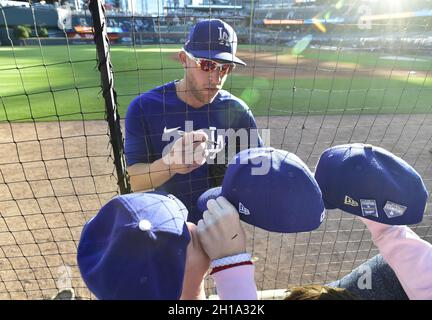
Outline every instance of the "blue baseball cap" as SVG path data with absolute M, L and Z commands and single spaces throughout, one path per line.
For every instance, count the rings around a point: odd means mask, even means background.
M 336 146 L 323 151 L 316 168 L 315 177 L 322 191 L 325 205 L 328 210 L 337 208 L 349 213 L 378 222 L 390 225 L 400 225 L 413 224 L 421 222 L 425 211 L 428 194 L 421 177 L 410 165 L 397 156 L 382 148 L 365 144 L 356 143 Z
M 136 193 L 118 196 L 111 200 L 99 211 L 97 215 L 85 224 L 81 236 L 78 248 L 78 265 L 83 279 L 89 289 L 98 299 L 133 300 L 175 300 L 181 297 L 186 259 L 186 252 L 190 239 L 190 234 L 186 224 L 188 211 L 182 203 L 174 196 L 158 192 Z
M 253 148 L 241 151 L 230 161 L 222 183 L 221 187 L 211 189 L 202 194 L 198 200 L 197 206 L 203 213 L 207 208 L 207 201 L 222 196 L 237 208 L 242 221 L 272 232 L 290 233 L 311 231 L 319 227 L 325 216 L 325 210 L 320 189 L 308 167 L 295 155 L 286 151 L 272 148 Z
M 218 19 L 209 19 L 198 22 L 191 30 L 184 46 L 184 50 L 190 53 L 195 57 L 200 58 L 204 58 L 214 60 L 218 60 L 235 63 L 235 64 L 246 65 L 242 60 L 235 56 L 237 48 L 237 35 L 231 26 L 223 21 Z

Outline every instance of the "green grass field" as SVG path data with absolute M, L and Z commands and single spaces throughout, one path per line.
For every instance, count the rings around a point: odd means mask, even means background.
M 410 56 L 414 61 L 380 59 L 381 53 L 342 51 L 338 52 L 309 49 L 301 53 L 303 57 L 322 62 L 355 63 L 362 67 L 382 68 L 414 71 L 421 74 L 408 77 L 395 74 L 377 75 L 373 77 L 350 76 L 325 77 L 303 76 L 296 78 L 273 78 L 274 70 L 269 69 L 269 75 L 249 77 L 234 73 L 226 82 L 225 88 L 246 101 L 256 115 L 329 114 L 423 113 L 432 111 L 432 76 L 428 74 L 432 67 L 431 57 Z M 0 47 L 0 121 L 8 120 L 12 121 L 37 119 L 37 121 L 58 120 L 104 119 L 104 104 L 100 89 L 100 76 L 96 66 L 96 57 L 95 46 L 76 46 L 17 47 L 14 51 L 9 47 Z M 139 93 L 182 76 L 183 71 L 179 63 L 172 59 L 172 55 L 179 50 L 181 46 L 163 45 L 161 50 L 160 46 L 126 47 L 113 47 L 111 52 L 115 75 L 115 87 L 118 94 L 121 115 L 123 116 L 131 99 Z M 291 49 L 285 48 L 277 52 L 278 57 L 291 55 Z M 255 47 L 240 47 L 244 50 L 251 50 Z

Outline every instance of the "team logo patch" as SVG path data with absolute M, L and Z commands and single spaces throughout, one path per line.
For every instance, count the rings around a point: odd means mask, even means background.
M 388 218 L 393 218 L 401 216 L 404 214 L 407 208 L 408 207 L 404 206 L 394 203 L 390 201 L 387 201 L 383 209 L 386 214 Z
M 218 27 L 219 31 L 219 39 L 218 37 L 219 43 L 220 45 L 224 45 L 228 47 L 230 47 L 229 35 L 226 29 L 222 28 L 223 27 Z
M 347 205 L 349 205 L 355 207 L 359 206 L 358 202 L 346 195 L 344 200 L 344 204 Z
M 370 216 L 378 217 L 378 212 L 377 208 L 376 201 L 371 199 L 360 199 L 360 203 L 362 212 L 363 217 Z
M 250 215 L 250 213 L 249 209 L 247 209 L 240 201 L 239 206 L 239 213 L 241 213 L 245 215 Z

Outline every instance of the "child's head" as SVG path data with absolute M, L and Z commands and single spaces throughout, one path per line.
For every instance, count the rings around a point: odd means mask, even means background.
M 184 205 L 173 195 L 151 192 L 130 194 L 115 197 L 106 204 L 93 219 L 87 222 L 83 229 L 78 249 L 78 263 L 83 279 L 90 290 L 100 299 L 179 299 L 182 293 L 185 276 L 185 271 L 188 267 L 187 261 L 192 256 L 204 257 L 200 245 L 190 239 L 194 237 L 194 230 L 191 225 L 186 223 L 188 212 Z

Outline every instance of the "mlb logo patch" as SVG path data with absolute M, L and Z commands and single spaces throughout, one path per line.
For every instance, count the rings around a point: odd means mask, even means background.
M 396 203 L 390 202 L 392 201 L 387 201 L 386 204 L 383 209 L 386 214 L 388 218 L 393 218 L 401 216 L 404 214 L 407 208 L 406 206 L 403 206 Z
M 378 217 L 378 212 L 377 208 L 376 201 L 371 199 L 360 199 L 360 203 L 362 212 L 363 217 L 370 216 Z

